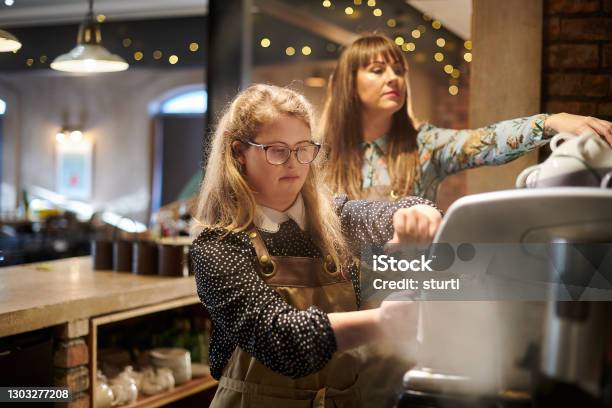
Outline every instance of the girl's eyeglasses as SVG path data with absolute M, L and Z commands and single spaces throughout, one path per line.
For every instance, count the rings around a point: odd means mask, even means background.
M 265 151 L 265 156 L 268 163 L 274 165 L 281 165 L 287 162 L 291 156 L 291 152 L 295 152 L 295 155 L 298 162 L 302 164 L 308 164 L 315 160 L 322 145 L 314 142 L 309 142 L 292 149 L 290 147 L 276 144 L 272 145 L 263 144 L 259 144 L 246 140 L 240 140 L 244 143 L 261 149 Z

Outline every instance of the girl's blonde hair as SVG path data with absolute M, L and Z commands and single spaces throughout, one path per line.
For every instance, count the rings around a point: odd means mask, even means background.
M 361 36 L 342 52 L 336 67 L 330 79 L 321 121 L 322 141 L 330 147 L 329 165 L 326 169 L 326 181 L 334 193 L 345 193 L 352 199 L 365 197 L 365 193 L 362 189 L 362 168 L 363 156 L 360 145 L 363 141 L 363 125 L 361 121 L 362 105 L 357 92 L 357 72 L 359 68 L 364 68 L 379 56 L 388 61 L 402 63 L 407 92 L 404 106 L 393 114 L 391 128 L 388 135 L 388 145 L 386 160 L 391 180 L 391 188 L 399 196 L 408 195 L 418 174 L 418 160 L 416 139 L 418 122 L 415 118 L 412 109 L 407 61 L 399 47 L 389 38 L 382 34 L 368 33 Z
M 238 94 L 220 120 L 213 136 L 207 163 L 205 177 L 200 190 L 196 208 L 194 234 L 203 228 L 221 228 L 231 232 L 244 231 L 252 224 L 256 207 L 254 196 L 241 171 L 241 166 L 232 149 L 232 143 L 237 140 L 254 140 L 262 127 L 286 115 L 302 120 L 313 133 L 313 108 L 306 98 L 293 90 L 270 85 L 254 84 Z M 344 263 L 349 255 L 347 243 L 342 233 L 340 220 L 335 211 L 331 194 L 323 185 L 321 177 L 321 161 L 317 159 L 311 163 L 309 172 L 301 191 L 305 206 L 309 232 L 312 240 L 324 254 L 328 254 Z

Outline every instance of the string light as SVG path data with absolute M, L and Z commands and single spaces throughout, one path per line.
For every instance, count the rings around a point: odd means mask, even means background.
M 434 20 L 432 23 L 432 27 L 437 30 L 441 28 L 442 26 L 441 22 L 437 20 Z
M 368 6 L 371 7 L 375 7 L 376 5 L 376 0 L 368 0 L 367 3 Z
M 417 29 L 416 29 L 411 32 L 412 37 L 416 39 L 420 38 L 421 34 L 421 32 Z
M 260 42 L 261 47 L 265 48 L 269 47 L 271 43 L 270 39 L 266 38 L 262 38 Z
M 345 14 L 350 15 L 352 15 L 354 13 L 354 9 L 351 7 L 346 7 L 345 10 Z
M 386 23 L 388 27 L 392 28 L 396 27 L 397 23 L 395 19 L 391 18 L 389 19 L 388 19 Z
M 96 20 L 99 22 L 97 23 L 102 23 L 106 20 L 106 16 L 102 14 L 98 14 L 100 15 L 97 15 Z
M 434 54 L 434 57 L 435 61 L 440 62 L 444 60 L 444 55 L 442 53 L 438 52 Z
M 445 39 L 443 38 L 439 38 L 436 40 L 436 44 L 440 47 L 444 47 L 446 43 Z
M 468 52 L 467 51 L 464 55 L 464 60 L 469 63 L 470 62 L 472 61 L 472 53 Z
M 46 63 L 47 59 L 47 56 L 46 55 L 42 55 L 39 60 L 41 64 L 42 64 Z
M 362 0 L 354 0 L 354 5 L 358 5 L 357 6 L 362 4 Z
M 138 51 L 136 52 L 135 52 L 133 56 L 136 61 L 138 61 L 142 60 L 143 56 L 143 53 L 139 51 Z
M 123 38 L 122 44 L 125 48 L 129 47 L 132 43 L 132 40 L 129 38 L 125 38 L 124 40 Z
M 307 56 L 311 54 L 312 51 L 310 47 L 308 46 L 304 46 L 301 51 L 303 55 Z
M 179 58 L 175 55 L 171 55 L 168 60 L 170 64 L 174 65 L 175 64 L 178 62 Z
M 472 41 L 470 40 L 466 40 L 464 43 L 464 47 L 468 50 L 472 50 Z
M 444 66 L 444 69 L 445 73 L 450 74 L 452 73 L 454 68 L 453 67 L 452 65 L 448 64 Z
M 322 3 L 323 7 L 328 8 L 332 6 L 331 1 L 327 0 L 324 0 Z
M 382 10 L 379 8 L 377 8 L 373 10 L 373 15 L 377 17 L 383 16 L 382 15 Z
M 395 44 L 399 46 L 401 46 L 405 41 L 403 37 L 399 36 L 395 38 Z
M 286 55 L 291 56 L 293 56 L 295 53 L 296 52 L 295 48 L 294 48 L 290 46 L 291 47 L 287 47 L 285 51 Z
M 5 0 L 4 2 L 6 6 L 10 6 L 9 7 L 13 5 L 14 4 L 14 0 Z
M 460 71 L 457 69 L 453 69 L 452 73 L 451 74 L 452 77 L 455 78 L 459 78 L 460 74 Z
M 424 34 L 426 31 L 426 27 L 423 25 L 418 25 L 417 28 L 421 34 Z
M 157 50 L 153 52 L 153 57 L 156 61 L 157 60 L 161 59 L 163 55 L 161 51 L 159 50 Z
M 453 95 L 457 95 L 459 90 L 457 86 L 456 85 L 452 85 L 448 88 L 449 94 Z
M 191 42 L 189 46 L 190 51 L 195 52 L 199 49 L 199 44 L 196 42 Z
M 414 43 L 410 42 L 408 43 L 404 43 L 402 46 L 402 50 L 407 52 L 410 51 L 410 52 L 414 51 L 416 47 Z
M 27 60 L 26 58 L 26 65 L 29 67 L 33 65 L 34 61 L 32 58 L 28 58 Z

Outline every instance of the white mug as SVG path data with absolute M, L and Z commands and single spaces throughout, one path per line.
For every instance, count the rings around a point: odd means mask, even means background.
M 589 177 L 594 171 L 593 180 L 589 181 L 588 185 L 596 184 L 602 188 L 612 187 L 612 148 L 596 134 L 592 132 L 586 132 L 578 136 L 567 133 L 561 133 L 554 136 L 550 143 L 552 153 L 546 161 L 537 165 L 530 166 L 522 171 L 517 178 L 516 183 L 517 188 L 546 186 L 561 185 L 565 182 L 570 182 L 570 176 L 583 172 Z M 608 169 L 602 177 L 600 173 L 602 169 Z

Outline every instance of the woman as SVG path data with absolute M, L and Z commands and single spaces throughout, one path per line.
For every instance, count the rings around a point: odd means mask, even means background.
M 346 193 L 350 199 L 363 198 L 385 200 L 393 200 L 400 196 L 409 195 L 424 197 L 435 202 L 438 187 L 445 177 L 462 170 L 479 166 L 506 163 L 529 151 L 545 144 L 557 132 L 580 133 L 591 129 L 612 143 L 612 124 L 607 121 L 567 114 L 542 114 L 500 122 L 475 130 L 455 130 L 438 128 L 428 123 L 420 124 L 413 115 L 408 76 L 408 64 L 400 48 L 389 38 L 380 34 L 365 34 L 344 50 L 331 77 L 322 116 L 321 139 L 330 149 L 325 178 L 328 185 L 335 193 Z M 361 386 L 364 404 L 368 406 L 389 407 L 394 403 L 394 392 L 401 390 L 401 378 L 411 365 L 410 358 L 404 353 L 399 353 L 392 344 L 379 342 L 373 347 L 363 347 Z M 366 302 L 363 307 L 375 307 L 377 302 Z
M 542 114 L 500 122 L 475 130 L 462 130 L 442 129 L 427 123 L 419 124 L 413 116 L 408 77 L 408 64 L 401 50 L 392 40 L 381 34 L 368 34 L 362 36 L 344 50 L 332 75 L 322 117 L 322 139 L 331 149 L 327 180 L 334 192 L 346 192 L 350 198 L 369 198 L 390 199 L 405 195 L 416 195 L 435 201 L 438 186 L 446 176 L 462 170 L 479 166 L 506 163 L 529 151 L 545 144 L 557 132 L 580 133 L 593 130 L 612 144 L 612 123 L 600 119 L 563 113 L 554 115 Z
M 211 407 L 354 407 L 360 405 L 359 391 L 355 385 L 360 369 L 354 347 L 389 336 L 408 336 L 414 326 L 414 305 L 409 302 L 384 301 L 379 308 L 360 311 L 359 278 L 351 258 L 359 255 L 359 249 L 370 243 L 431 241 L 441 219 L 440 213 L 426 199 L 406 197 L 394 202 L 348 201 L 345 197 L 332 201 L 322 187 L 316 158 L 320 145 L 311 138 L 312 110 L 306 99 L 291 90 L 255 84 L 239 94 L 221 119 L 213 139 L 204 182 L 201 188 L 196 216 L 201 231 L 191 246 L 190 255 L 200 298 L 210 314 L 213 326 L 210 348 L 211 374 L 221 381 Z M 396 328 L 391 322 L 396 320 L 406 322 Z

